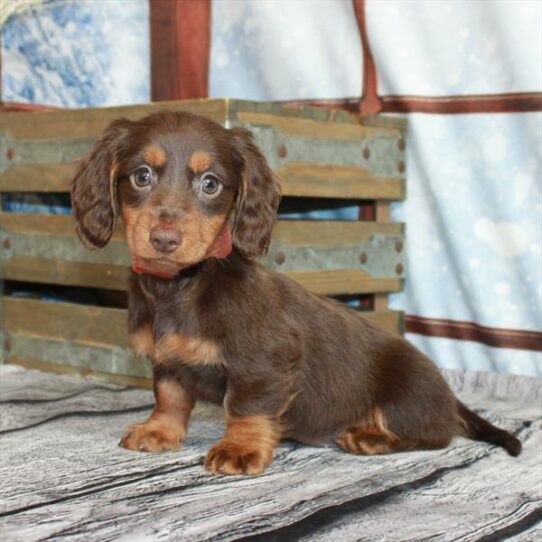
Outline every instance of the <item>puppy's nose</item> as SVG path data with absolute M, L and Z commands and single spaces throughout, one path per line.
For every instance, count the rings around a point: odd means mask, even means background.
M 175 251 L 181 242 L 181 235 L 179 231 L 173 228 L 155 227 L 150 231 L 150 241 L 157 252 L 168 253 Z

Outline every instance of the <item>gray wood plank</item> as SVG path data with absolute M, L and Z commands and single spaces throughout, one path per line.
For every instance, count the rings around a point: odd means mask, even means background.
M 419 488 L 408 488 L 386 501 L 385 506 L 369 506 L 344 514 L 315 533 L 300 537 L 301 541 L 319 542 L 328 540 L 402 542 L 418 540 L 429 537 L 436 542 L 462 541 L 471 542 L 494 536 L 493 540 L 503 539 L 512 533 L 526 530 L 532 534 L 539 528 L 542 517 L 542 422 L 538 421 L 523 431 L 524 453 L 516 460 L 503 453 L 493 453 L 471 464 L 468 468 L 445 471 L 441 476 Z
M 462 388 L 468 396 L 480 389 L 478 408 L 489 409 L 488 417 L 511 430 L 521 430 L 529 448 L 517 459 L 509 458 L 502 450 L 459 438 L 449 450 L 398 454 L 385 457 L 354 457 L 331 446 L 320 448 L 284 443 L 277 452 L 275 464 L 263 475 L 255 478 L 211 476 L 201 466 L 208 447 L 221 436 L 224 422 L 221 408 L 197 406 L 185 446 L 179 452 L 148 454 L 129 452 L 116 446 L 126 425 L 146 418 L 151 392 L 115 387 L 110 391 L 92 380 L 45 375 L 36 371 L 7 371 L 0 366 L 0 380 L 3 396 L 23 401 L 0 404 L 0 411 L 8 429 L 18 423 L 18 430 L 0 434 L 0 536 L 2 540 L 25 541 L 66 538 L 70 540 L 105 540 L 129 538 L 133 540 L 234 540 L 244 536 L 264 540 L 281 539 L 281 532 L 294 533 L 299 524 L 306 531 L 320 525 L 320 530 L 311 534 L 322 540 L 336 540 L 339 532 L 358 540 L 367 518 L 378 518 L 368 524 L 375 539 L 381 539 L 388 531 L 400 532 L 397 524 L 418 524 L 418 539 L 450 532 L 438 521 L 458 510 L 475 514 L 468 506 L 471 502 L 484 503 L 495 511 L 494 526 L 487 522 L 488 529 L 499 529 L 498 519 L 520 520 L 531 508 L 515 512 L 524 495 L 533 496 L 523 485 L 536 482 L 535 448 L 542 433 L 539 422 L 524 427 L 525 420 L 541 414 L 536 401 L 539 383 L 527 380 L 515 390 L 520 395 L 506 400 L 500 394 L 506 386 L 487 384 L 481 376 L 462 376 Z M 413 504 L 422 508 L 420 521 L 413 519 Z M 484 516 L 472 528 L 479 528 L 483 539 Z M 388 506 L 394 520 L 384 523 Z M 32 401 L 34 394 L 42 401 Z M 485 383 L 474 385 L 476 379 Z
M 39 371 L 28 370 L 20 366 L 6 364 L 8 365 L 0 365 L 0 404 L 5 402 L 31 400 L 29 401 L 46 400 L 56 400 L 89 390 L 99 389 L 114 390 L 125 389 L 120 386 L 94 380 L 50 373 L 46 373 Z

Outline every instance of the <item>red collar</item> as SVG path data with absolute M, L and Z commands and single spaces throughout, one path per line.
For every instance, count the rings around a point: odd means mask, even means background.
M 173 264 L 170 266 L 166 265 L 162 266 L 158 264 L 147 263 L 137 256 L 133 257 L 132 266 L 132 270 L 138 274 L 147 274 L 168 280 L 173 278 L 182 270 L 195 265 L 211 258 L 226 259 L 231 253 L 233 248 L 232 243 L 231 233 L 226 223 L 222 230 L 217 236 L 209 248 L 206 254 L 202 260 L 184 265 L 177 266 Z

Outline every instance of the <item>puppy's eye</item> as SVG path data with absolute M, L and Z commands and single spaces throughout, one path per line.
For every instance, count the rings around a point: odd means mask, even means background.
M 219 195 L 222 190 L 223 186 L 220 182 L 215 176 L 210 174 L 206 174 L 201 181 L 201 192 L 207 196 L 213 198 Z
M 129 177 L 132 184 L 134 188 L 139 189 L 147 187 L 152 183 L 153 177 L 153 173 L 149 167 L 144 166 L 139 168 L 133 173 Z

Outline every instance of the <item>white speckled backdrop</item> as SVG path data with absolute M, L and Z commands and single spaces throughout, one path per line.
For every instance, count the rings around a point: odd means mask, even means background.
M 489 327 L 539 331 L 542 327 L 542 112 L 521 114 L 463 115 L 409 115 L 408 200 L 393 209 L 395 219 L 407 221 L 408 277 L 405 293 L 394 296 L 392 306 L 418 316 L 472 322 Z M 445 95 L 542 91 L 542 3 L 538 0 L 450 0 L 432 1 L 367 0 L 368 33 L 379 72 L 379 90 L 385 94 Z M 75 107 L 147 102 L 150 98 L 148 5 L 146 0 L 86 1 L 54 1 L 11 18 L 2 30 L 3 100 Z M 210 95 L 262 100 L 309 98 L 338 98 L 360 95 L 363 59 L 351 0 L 213 0 Z M 443 367 L 542 375 L 542 357 L 539 352 L 488 347 L 481 343 L 408 334 L 408 338 Z

